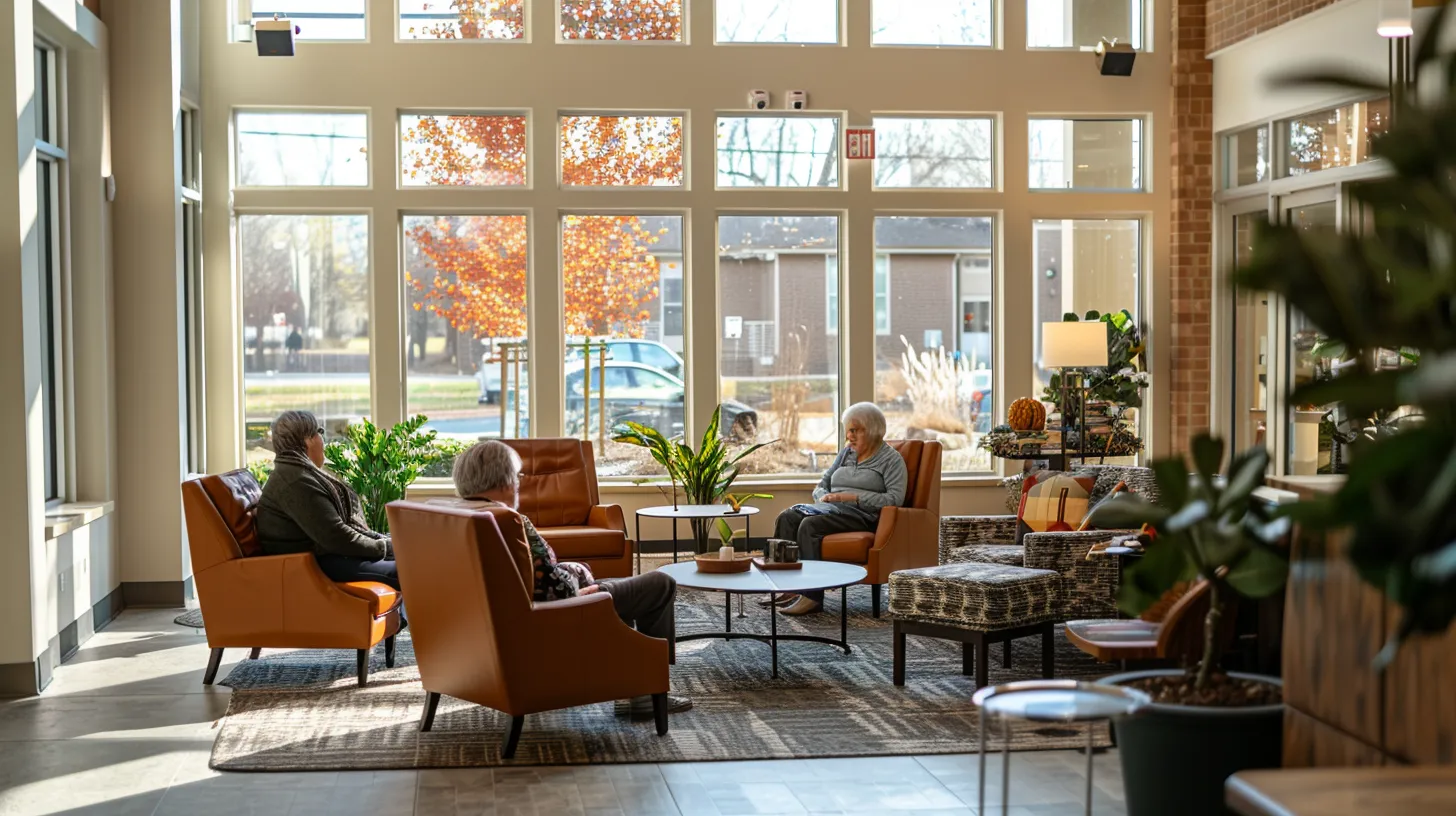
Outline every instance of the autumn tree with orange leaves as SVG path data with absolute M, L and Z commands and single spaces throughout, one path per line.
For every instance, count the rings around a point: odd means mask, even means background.
M 416 217 L 407 222 L 407 234 L 419 259 L 405 268 L 414 308 L 441 316 L 457 331 L 476 337 L 514 337 L 526 334 L 525 294 L 529 236 L 525 215 Z M 658 296 L 659 266 L 651 251 L 663 231 L 650 231 L 638 217 L 627 215 L 569 215 L 561 223 L 562 272 L 567 334 L 641 337 L 651 314 L 644 307 Z M 529 161 L 525 117 L 505 115 L 444 115 L 410 117 L 404 134 L 406 184 L 513 187 L 526 185 Z M 572 116 L 560 122 L 561 184 L 580 187 L 680 186 L 683 178 L 681 117 L 662 116 Z

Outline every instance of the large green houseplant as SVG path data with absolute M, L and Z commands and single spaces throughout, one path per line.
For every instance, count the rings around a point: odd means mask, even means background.
M 674 507 L 679 484 L 689 504 L 714 504 L 727 500 L 736 506 L 748 498 L 769 497 L 764 494 L 735 495 L 728 492 L 740 472 L 738 462 L 762 448 L 774 443 L 778 440 L 750 445 L 735 453 L 731 452 L 720 433 L 721 406 L 714 409 L 697 450 L 693 450 L 682 437 L 668 438 L 656 429 L 636 422 L 624 422 L 613 428 L 613 441 L 645 448 L 664 469 L 671 482 Z M 708 552 L 710 527 L 707 519 L 696 519 L 691 522 L 696 550 L 700 554 Z
M 386 429 L 376 425 L 367 418 L 346 427 L 343 439 L 329 443 L 324 450 L 328 469 L 352 487 L 360 496 L 367 524 L 374 530 L 385 533 L 389 530 L 385 508 L 388 503 L 403 498 L 407 489 L 423 472 L 437 454 L 432 447 L 436 435 L 434 431 L 420 432 L 427 419 L 425 415 L 418 415 Z

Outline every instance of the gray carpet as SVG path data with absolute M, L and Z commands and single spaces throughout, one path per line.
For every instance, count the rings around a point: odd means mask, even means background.
M 693 710 L 672 716 L 670 734 L 657 738 L 652 723 L 618 716 L 614 704 L 606 703 L 528 716 L 515 760 L 504 761 L 499 754 L 509 718 L 497 712 L 447 697 L 441 700 L 432 732 L 417 731 L 425 696 L 417 675 L 408 629 L 399 637 L 396 668 L 384 668 L 382 646 L 374 649 L 369 686 L 357 687 L 353 651 L 281 651 L 238 664 L 222 683 L 235 689 L 212 754 L 211 768 L 239 771 L 402 769 L 554 764 L 586 764 L 876 755 L 920 755 L 976 751 L 978 735 L 977 715 L 970 702 L 973 680 L 960 674 L 960 645 L 916 637 L 907 639 L 907 686 L 896 688 L 891 681 L 891 628 L 889 620 L 870 618 L 867 588 L 851 591 L 850 654 L 820 643 L 789 643 L 780 645 L 780 678 L 771 679 L 769 647 L 751 640 L 681 642 L 672 675 L 673 690 L 693 698 Z M 722 595 L 682 591 L 677 608 L 679 633 L 722 629 Z M 1011 732 L 1014 750 L 1070 748 L 1085 745 L 1085 731 L 1025 724 Z M 991 683 L 1040 677 L 1040 639 L 1031 637 L 1015 643 L 1013 669 L 1003 670 L 999 646 L 992 646 Z M 1068 644 L 1058 631 L 1057 677 L 1091 680 L 1109 671 Z M 838 598 L 831 594 L 827 614 L 797 618 L 780 617 L 780 631 L 838 635 Z M 767 611 L 749 603 L 747 619 L 735 619 L 735 629 L 766 630 Z
M 204 629 L 204 624 L 203 617 L 200 608 L 196 609 L 191 609 L 176 617 L 173 622 L 177 625 L 198 629 Z

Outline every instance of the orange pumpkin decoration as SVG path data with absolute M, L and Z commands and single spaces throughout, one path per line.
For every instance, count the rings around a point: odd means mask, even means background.
M 1028 398 L 1021 398 L 1014 401 L 1010 407 L 1008 417 L 1008 423 L 1015 431 L 1040 431 L 1045 429 L 1046 421 L 1046 408 L 1041 402 Z

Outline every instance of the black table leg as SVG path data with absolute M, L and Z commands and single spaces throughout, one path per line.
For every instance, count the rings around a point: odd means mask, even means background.
M 732 617 L 731 604 L 732 592 L 724 591 L 725 601 L 725 631 L 731 633 L 732 631 L 731 625 Z
M 848 585 L 841 588 L 841 644 L 847 655 L 850 650 L 847 641 L 847 595 Z
M 639 512 L 634 512 L 634 516 L 636 531 L 636 539 L 634 543 L 636 566 L 636 575 L 642 575 L 641 562 L 641 556 L 642 540 L 640 532 L 640 519 L 641 517 Z
M 673 542 L 673 547 L 672 562 L 677 563 L 678 538 L 677 529 L 677 520 L 675 517 L 672 521 L 673 532 L 672 530 Z
M 777 593 L 770 592 L 770 609 L 771 631 L 770 642 L 772 657 L 772 672 L 771 676 L 776 680 L 778 676 L 777 629 L 777 608 L 776 599 Z

